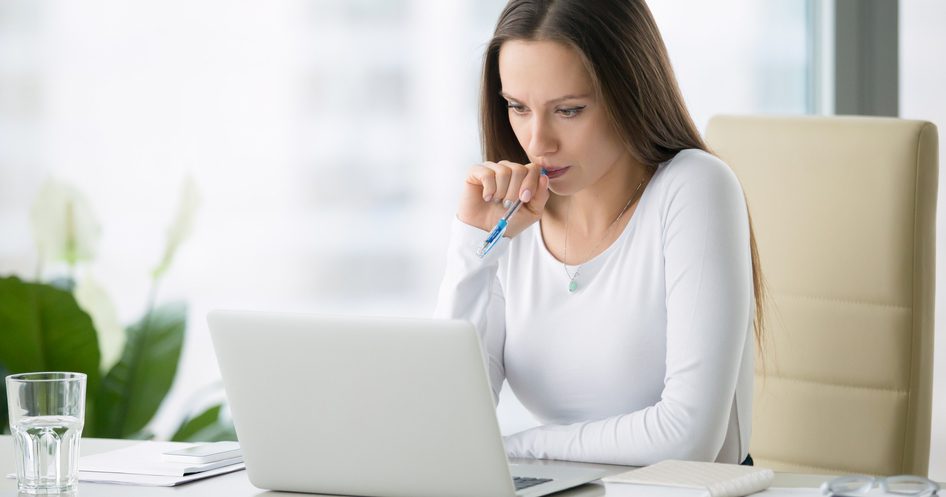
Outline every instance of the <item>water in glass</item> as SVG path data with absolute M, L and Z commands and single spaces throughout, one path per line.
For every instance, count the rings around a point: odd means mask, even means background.
M 38 489 L 51 492 L 60 492 L 72 490 L 76 485 L 76 470 L 73 466 L 78 463 L 78 448 L 83 424 L 80 419 L 70 416 L 34 416 L 21 418 L 12 428 L 17 457 L 17 475 L 21 490 Z

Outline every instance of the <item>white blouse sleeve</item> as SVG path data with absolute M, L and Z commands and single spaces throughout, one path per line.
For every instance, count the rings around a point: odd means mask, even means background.
M 478 334 L 489 376 L 494 402 L 498 403 L 499 394 L 505 378 L 503 353 L 505 342 L 505 298 L 497 274 L 500 259 L 508 250 L 509 238 L 504 238 L 496 244 L 485 258 L 481 258 L 475 253 L 489 233 L 454 219 L 451 239 L 449 245 L 445 272 L 438 295 L 435 317 L 467 320 L 473 324 Z
M 510 456 L 568 460 L 627 465 L 647 465 L 666 459 L 714 461 L 724 442 L 731 411 L 744 347 L 753 317 L 753 293 L 747 209 L 741 188 L 734 174 L 725 164 L 715 161 L 684 169 L 685 173 L 663 178 L 669 182 L 661 207 L 666 289 L 667 327 L 666 374 L 660 400 L 653 406 L 603 419 L 566 425 L 546 425 L 505 437 L 507 452 Z

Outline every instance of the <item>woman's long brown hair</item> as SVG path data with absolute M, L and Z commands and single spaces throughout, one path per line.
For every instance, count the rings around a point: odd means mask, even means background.
M 698 149 L 711 153 L 701 137 L 687 109 L 675 77 L 666 48 L 652 15 L 644 0 L 510 0 L 501 14 L 485 55 L 481 99 L 481 132 L 484 159 L 490 161 L 509 160 L 521 163 L 530 162 L 510 126 L 505 99 L 500 96 L 501 88 L 498 62 L 501 45 L 510 40 L 548 40 L 562 43 L 575 49 L 584 62 L 598 94 L 605 104 L 609 120 L 619 135 L 623 138 L 632 157 L 654 171 L 658 165 L 671 159 L 684 149 Z M 763 304 L 765 291 L 756 242 L 750 216 L 750 245 L 755 301 L 755 337 L 758 349 L 763 351 Z

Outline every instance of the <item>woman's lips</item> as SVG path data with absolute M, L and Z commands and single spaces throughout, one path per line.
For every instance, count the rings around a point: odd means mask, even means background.
M 570 165 L 565 167 L 557 168 L 546 168 L 547 172 L 547 175 L 550 180 L 561 176 L 567 172 L 570 168 Z

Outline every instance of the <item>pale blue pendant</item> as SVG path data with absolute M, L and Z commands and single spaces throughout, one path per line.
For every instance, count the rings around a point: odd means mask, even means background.
M 578 284 L 575 280 L 571 280 L 568 287 L 568 291 L 571 293 L 575 293 L 576 292 L 578 288 Z

